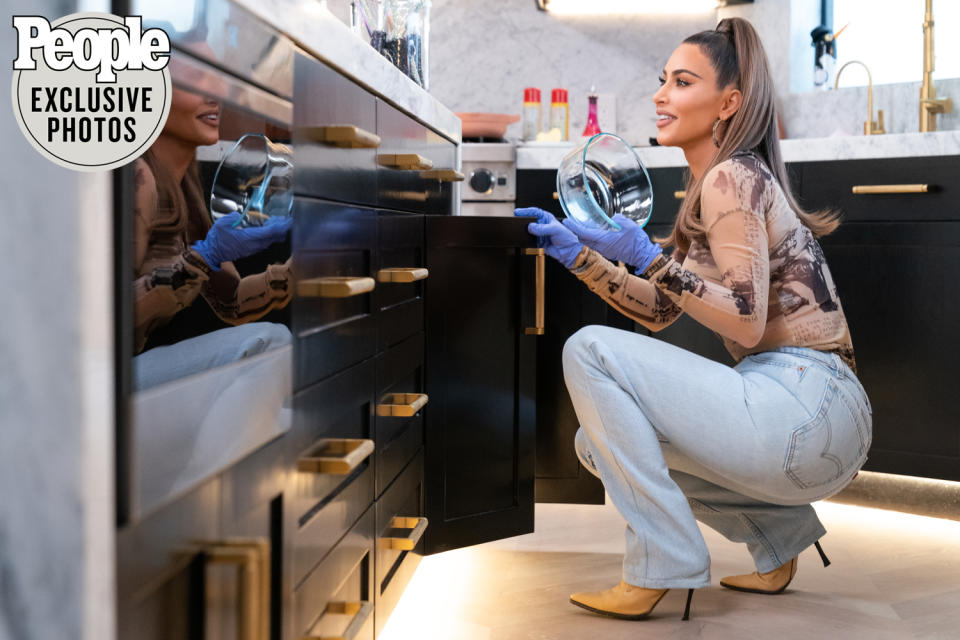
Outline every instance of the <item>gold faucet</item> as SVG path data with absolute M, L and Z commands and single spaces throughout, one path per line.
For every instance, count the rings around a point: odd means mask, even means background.
M 866 70 L 868 78 L 868 118 L 864 123 L 864 135 L 872 135 L 885 133 L 883 126 L 883 111 L 878 109 L 878 121 L 873 121 L 873 106 L 872 77 L 868 67 L 863 62 L 855 60 L 851 60 L 840 67 L 836 74 L 835 83 L 835 89 L 837 89 L 841 73 L 849 64 L 859 64 Z
M 932 0 L 926 0 L 926 10 L 923 25 L 924 36 L 923 77 L 919 103 L 919 131 L 928 132 L 936 130 L 936 113 L 945 114 L 953 111 L 953 101 L 949 98 L 937 98 L 932 76 L 935 64 L 934 49 L 934 22 L 932 4 Z

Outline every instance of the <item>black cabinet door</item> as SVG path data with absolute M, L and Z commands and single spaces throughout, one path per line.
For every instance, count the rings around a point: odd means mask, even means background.
M 433 553 L 534 531 L 534 490 L 536 354 L 537 337 L 524 330 L 533 323 L 535 258 L 523 251 L 534 244 L 525 219 L 430 216 L 426 217 L 426 262 L 430 273 L 425 285 L 427 342 L 426 389 L 430 401 L 425 408 L 425 509 L 429 524 L 425 534 L 425 553 Z
M 604 504 L 604 491 L 602 483 L 582 466 L 575 452 L 574 439 L 579 423 L 565 385 L 562 366 L 562 349 L 567 339 L 582 327 L 594 324 L 605 324 L 619 315 L 558 262 L 548 257 L 546 266 L 545 333 L 538 338 L 536 402 L 537 407 L 535 496 L 537 502 L 560 503 Z M 563 216 L 561 205 L 552 196 L 556 188 L 556 170 L 523 170 L 517 176 L 517 207 L 538 207 L 551 212 L 560 220 Z
M 858 375 L 873 405 L 873 443 L 864 469 L 960 481 L 960 407 L 954 400 L 957 363 L 960 358 L 960 344 L 955 335 L 960 306 L 956 277 L 960 270 L 960 221 L 916 223 L 886 222 L 851 222 L 844 224 L 833 234 L 821 240 L 851 331 L 858 368 Z

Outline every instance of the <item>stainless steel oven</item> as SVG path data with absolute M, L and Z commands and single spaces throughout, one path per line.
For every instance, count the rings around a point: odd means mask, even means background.
M 461 215 L 480 216 L 512 216 L 516 197 L 516 148 L 512 143 L 502 142 L 464 142 L 462 146 L 462 172 L 465 178 L 461 191 L 462 200 Z

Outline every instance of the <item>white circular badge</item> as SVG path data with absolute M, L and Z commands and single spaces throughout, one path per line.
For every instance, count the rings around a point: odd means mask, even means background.
M 139 17 L 120 18 L 112 14 L 88 12 L 68 15 L 51 24 L 38 16 L 14 16 L 13 21 L 18 37 L 18 56 L 15 61 L 12 87 L 13 109 L 20 128 L 30 143 L 43 155 L 58 165 L 79 171 L 102 171 L 128 164 L 144 153 L 161 133 L 171 106 L 171 81 L 168 68 L 170 46 L 168 36 L 160 29 L 141 30 Z

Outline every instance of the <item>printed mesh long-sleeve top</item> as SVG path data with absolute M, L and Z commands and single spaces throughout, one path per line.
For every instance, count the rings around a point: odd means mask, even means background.
M 856 372 L 852 341 L 835 285 L 819 243 L 790 206 L 778 182 L 761 160 L 751 153 L 738 154 L 711 169 L 703 181 L 700 216 L 706 232 L 706 242 L 692 241 L 686 254 L 675 251 L 673 257 L 659 256 L 639 278 L 588 248 L 583 249 L 571 271 L 617 310 L 653 331 L 660 331 L 685 313 L 716 333 L 736 362 L 748 355 L 783 346 L 800 346 L 837 354 Z

